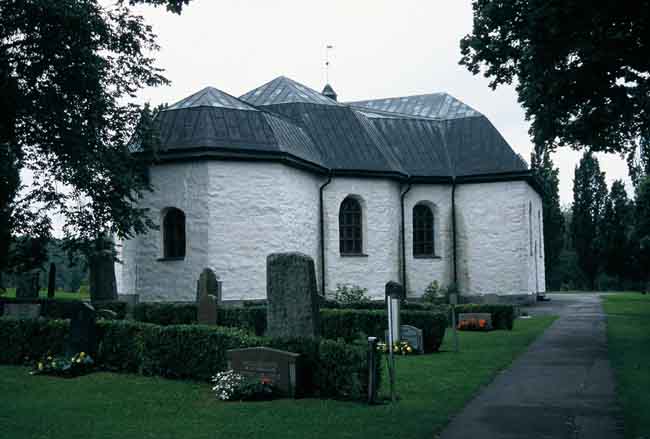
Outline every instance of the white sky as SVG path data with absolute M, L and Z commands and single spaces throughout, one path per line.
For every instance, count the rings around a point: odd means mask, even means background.
M 457 63 L 460 57 L 459 40 L 472 29 L 471 0 L 424 1 L 352 0 L 193 0 L 180 16 L 169 13 L 163 8 L 139 7 L 135 9 L 152 26 L 162 50 L 155 55 L 166 77 L 172 81 L 172 86 L 143 90 L 140 95 L 142 102 L 149 101 L 154 104 L 175 102 L 209 85 L 238 96 L 280 75 L 284 75 L 319 91 L 325 84 L 324 64 L 326 44 L 331 44 L 329 78 L 341 101 L 346 101 L 445 91 L 486 115 L 515 150 L 529 161 L 532 146 L 528 132 L 529 127 L 513 87 L 503 86 L 492 92 L 483 76 L 474 76 Z M 560 188 L 562 205 L 571 204 L 573 171 L 582 153 L 564 149 L 554 155 L 554 162 L 560 169 Z M 617 156 L 600 154 L 599 158 L 609 184 L 615 179 L 628 179 L 625 161 Z
M 325 83 L 324 65 L 326 44 L 331 44 L 329 80 L 342 101 L 346 101 L 445 91 L 486 115 L 516 151 L 529 161 L 532 145 L 528 131 L 529 127 L 513 87 L 503 85 L 493 92 L 483 76 L 474 76 L 457 63 L 460 57 L 459 40 L 472 30 L 471 0 L 424 1 L 350 0 L 309 1 L 301 0 L 193 0 L 180 16 L 169 13 L 162 8 L 141 7 L 137 9 L 153 27 L 162 50 L 157 54 L 158 64 L 172 82 L 171 86 L 143 91 L 140 96 L 154 104 L 175 102 L 209 85 L 238 96 L 280 75 L 284 75 L 320 91 Z M 560 191 L 563 205 L 571 203 L 573 171 L 582 153 L 565 149 L 555 154 L 554 162 L 560 169 Z M 609 184 L 615 179 L 628 178 L 626 162 L 618 156 L 600 154 L 599 158 Z

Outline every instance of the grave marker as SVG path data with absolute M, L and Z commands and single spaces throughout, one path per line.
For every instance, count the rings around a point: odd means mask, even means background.
M 233 349 L 227 351 L 228 369 L 231 369 L 237 373 L 255 380 L 266 381 L 288 396 L 293 397 L 301 395 L 305 392 L 301 387 L 302 374 L 297 364 L 300 354 L 264 347 L 251 347 L 253 348 Z
M 96 311 L 91 305 L 85 302 L 81 302 L 75 311 L 71 319 L 70 326 L 70 334 L 67 345 L 66 354 L 70 356 L 83 352 L 94 356 L 97 347 L 96 328 Z
M 6 317 L 11 317 L 19 319 L 36 319 L 40 317 L 41 305 L 32 303 L 5 303 L 3 315 Z

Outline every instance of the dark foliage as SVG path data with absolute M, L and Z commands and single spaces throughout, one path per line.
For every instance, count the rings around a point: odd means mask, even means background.
M 525 0 L 519 1 L 473 0 L 474 20 L 473 32 L 461 40 L 462 63 L 475 75 L 483 70 L 485 76 L 491 79 L 491 87 L 515 82 L 519 99 L 532 123 L 531 131 L 535 144 L 548 148 L 567 145 L 577 148 L 585 147 L 595 151 L 623 152 L 632 148 L 642 134 L 650 132 L 650 116 L 648 112 L 648 96 L 650 89 L 650 47 L 647 42 L 650 29 L 650 2 L 646 0 L 619 2 L 593 2 L 586 0 Z
M 41 305 L 41 316 L 50 319 L 69 319 L 74 315 L 83 302 L 75 300 L 51 299 L 47 299 L 25 300 L 0 297 L 0 314 L 2 316 L 4 303 L 37 303 Z M 111 302 L 104 302 L 95 306 L 96 310 L 106 309 L 115 312 L 117 319 L 124 319 L 126 315 L 126 302 L 116 301 Z

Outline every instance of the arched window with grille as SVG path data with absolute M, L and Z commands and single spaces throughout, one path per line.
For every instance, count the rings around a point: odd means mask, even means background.
M 358 199 L 351 197 L 346 197 L 341 204 L 339 212 L 340 253 L 343 255 L 358 255 L 363 253 L 363 216 L 361 204 Z
M 413 209 L 413 255 L 417 257 L 430 257 L 435 256 L 434 237 L 434 217 L 432 209 L 428 206 L 424 204 L 418 204 Z
M 182 210 L 175 208 L 167 208 L 163 215 L 163 254 L 164 258 L 185 258 L 186 248 L 185 214 Z

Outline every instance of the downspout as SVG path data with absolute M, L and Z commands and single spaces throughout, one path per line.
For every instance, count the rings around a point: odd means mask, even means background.
M 451 199 L 452 221 L 452 245 L 453 267 L 453 281 L 457 294 L 459 294 L 458 280 L 457 275 L 457 233 L 456 210 L 455 196 L 456 188 L 456 177 L 452 175 L 452 194 Z
M 328 179 L 325 183 L 320 186 L 319 191 L 319 198 L 320 220 L 320 239 L 321 261 L 321 293 L 324 298 L 326 296 L 325 265 L 325 247 L 324 224 L 324 204 L 323 193 L 326 186 L 329 185 L 332 179 L 332 175 L 331 170 L 328 175 Z
M 401 279 L 404 290 L 407 291 L 406 278 L 406 253 L 405 246 L 406 248 L 405 235 L 405 217 L 404 200 L 407 193 L 411 190 L 412 184 L 409 177 L 408 182 L 408 186 L 406 190 L 401 193 L 400 201 L 401 211 L 401 248 L 402 258 L 401 275 L 402 273 Z

